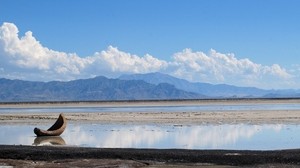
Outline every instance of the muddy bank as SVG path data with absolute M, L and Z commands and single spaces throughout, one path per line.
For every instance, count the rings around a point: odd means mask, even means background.
M 67 147 L 62 147 L 42 146 L 38 147 L 34 146 L 22 146 L 0 145 L 0 158 L 2 162 L 12 160 L 19 160 L 35 162 L 40 163 L 47 162 L 64 164 L 61 160 L 65 160 L 65 165 L 75 160 L 86 160 L 86 166 L 100 160 L 99 164 L 107 161 L 116 162 L 127 164 L 131 167 L 144 167 L 158 165 L 182 165 L 201 166 L 223 165 L 232 166 L 247 166 L 249 167 L 261 165 L 296 166 L 300 165 L 300 149 L 288 150 L 262 151 L 252 151 L 230 150 L 196 150 L 162 149 L 127 149 L 89 148 Z M 88 160 L 92 161 L 89 164 Z

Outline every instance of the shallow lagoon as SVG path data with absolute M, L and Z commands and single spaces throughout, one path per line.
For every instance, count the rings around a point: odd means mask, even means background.
M 217 149 L 260 150 L 287 149 L 296 148 L 300 147 L 300 125 L 276 125 L 272 124 L 264 125 L 249 125 L 245 124 L 229 125 L 129 125 L 111 124 L 107 125 L 99 124 L 82 124 L 70 123 L 65 131 L 60 137 L 50 138 L 36 138 L 33 132 L 34 125 L 0 125 L 0 144 L 20 145 L 51 145 L 51 143 L 55 145 L 60 145 L 87 147 L 116 148 L 151 148 L 168 149 L 172 148 L 189 149 Z M 47 125 L 41 127 L 47 128 Z

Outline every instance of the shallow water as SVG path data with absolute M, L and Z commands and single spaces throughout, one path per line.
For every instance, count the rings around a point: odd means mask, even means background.
M 106 125 L 100 124 L 78 124 L 70 123 L 65 131 L 60 137 L 50 138 L 36 138 L 33 132 L 34 125 L 0 125 L 0 144 L 44 145 L 50 145 L 51 143 L 55 145 L 62 145 L 88 147 L 123 148 L 151 148 L 168 149 L 172 148 L 189 149 L 217 149 L 260 150 L 287 149 L 296 148 L 300 147 L 300 125 L 278 125 L 274 124 L 262 125 L 249 125 L 245 124 L 229 125 L 142 125 L 130 125 L 110 124 Z M 42 125 L 41 128 L 47 128 L 47 125 Z
M 300 104 L 277 104 L 236 104 L 226 105 L 222 104 L 218 105 L 214 104 L 210 105 L 193 105 L 171 106 L 122 106 L 100 107 L 102 106 L 96 107 L 54 107 L 56 106 L 50 107 L 44 107 L 22 108 L 0 108 L 0 113 L 14 113 L 12 112 L 22 113 L 31 112 L 29 113 L 39 112 L 37 113 L 44 112 L 46 113 L 51 112 L 62 112 L 66 113 L 70 112 L 74 113 L 79 112 L 184 112 L 190 112 L 213 111 L 229 111 L 252 110 L 300 110 Z

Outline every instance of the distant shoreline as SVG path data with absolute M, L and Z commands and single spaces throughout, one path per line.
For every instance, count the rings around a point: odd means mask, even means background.
M 99 104 L 118 103 L 122 104 L 131 103 L 174 103 L 179 102 L 183 103 L 187 102 L 194 103 L 219 103 L 230 102 L 235 103 L 244 102 L 248 103 L 261 101 L 262 102 L 288 102 L 292 101 L 295 102 L 300 103 L 300 98 L 292 98 L 286 97 L 288 98 L 222 98 L 202 99 L 157 99 L 137 100 L 109 100 L 89 101 L 24 101 L 0 102 L 0 106 L 3 105 L 28 105 L 41 104 L 39 105 L 48 104 L 54 105 L 65 104 Z

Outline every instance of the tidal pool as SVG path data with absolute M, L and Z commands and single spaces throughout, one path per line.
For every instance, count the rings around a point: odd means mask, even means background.
M 85 147 L 114 148 L 146 148 L 169 149 L 175 148 L 182 149 L 226 149 L 249 150 L 266 150 L 283 149 L 300 148 L 300 125 L 287 125 L 277 124 L 255 125 L 239 124 L 233 125 L 229 124 L 221 125 L 140 125 L 118 124 L 84 124 L 70 123 L 64 133 L 59 137 L 52 137 L 36 138 L 33 132 L 35 125 L 0 125 L 0 144 L 21 145 L 61 145 Z M 48 128 L 42 125 L 41 128 Z

